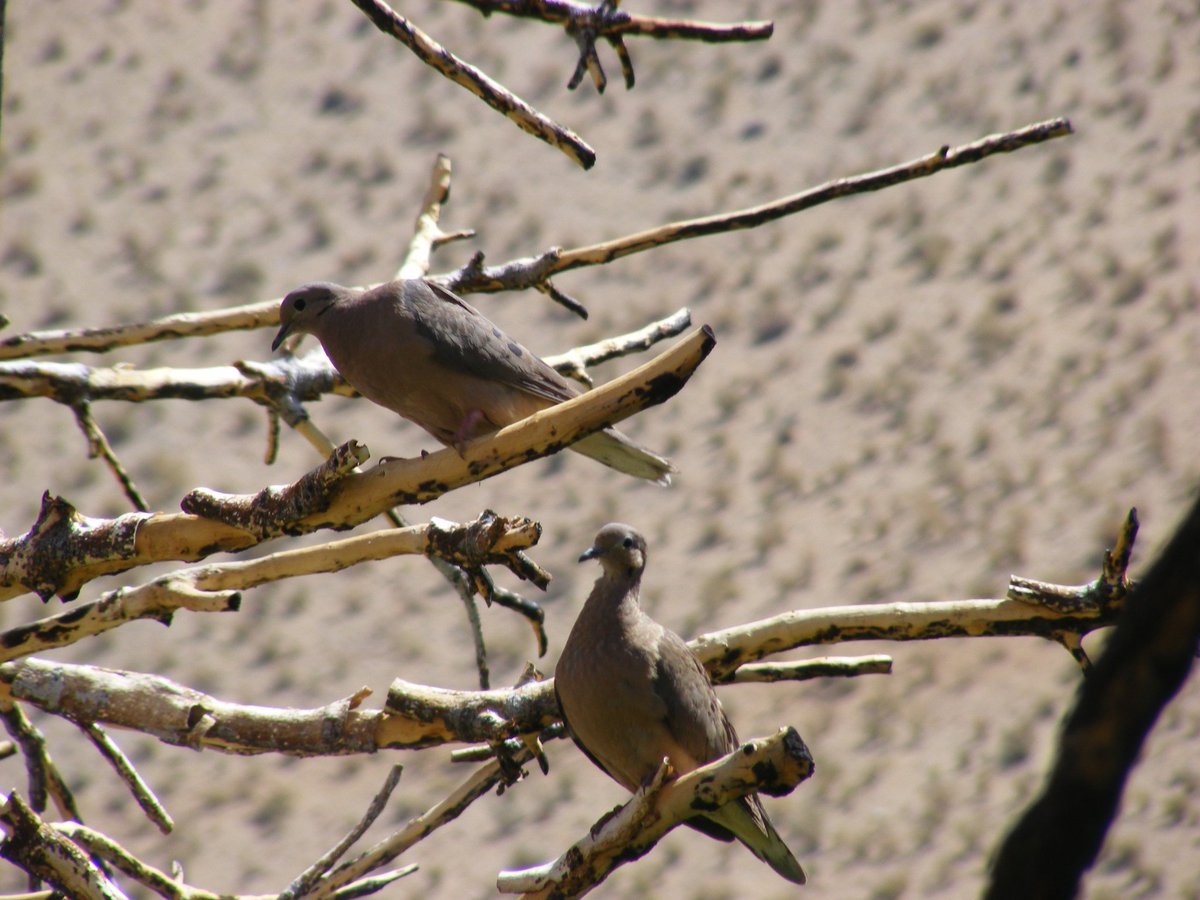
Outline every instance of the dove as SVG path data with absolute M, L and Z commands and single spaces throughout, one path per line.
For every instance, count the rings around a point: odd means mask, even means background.
M 599 560 L 602 570 L 566 641 L 555 671 L 555 692 L 570 736 L 591 761 L 631 792 L 650 781 L 666 756 L 677 773 L 684 774 L 733 751 L 740 743 L 701 663 L 679 636 L 652 620 L 639 606 L 639 590 L 646 559 L 646 540 L 636 529 L 615 522 L 605 526 L 579 560 Z M 735 838 L 789 882 L 804 884 L 805 872 L 772 826 L 757 795 L 750 795 L 685 822 L 709 836 L 728 842 Z
M 467 441 L 494 431 L 581 393 L 573 384 L 453 292 L 428 279 L 393 280 L 369 289 L 349 288 L 326 282 L 307 283 L 284 296 L 280 309 L 280 327 L 271 347 L 275 351 L 289 334 L 310 333 L 318 339 L 336 370 L 363 396 L 417 424 L 442 443 L 462 450 Z M 641 446 L 611 427 L 576 441 L 570 448 L 624 473 L 668 485 L 675 467 L 666 459 Z

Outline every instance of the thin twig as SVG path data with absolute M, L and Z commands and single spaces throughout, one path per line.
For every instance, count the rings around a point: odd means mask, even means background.
M 981 160 L 994 154 L 1010 152 L 1073 133 L 1069 120 L 1058 117 L 1004 133 L 991 135 L 955 148 L 944 146 L 925 156 L 889 168 L 840 179 L 754 207 L 670 223 L 600 243 L 565 250 L 556 248 L 536 256 L 509 261 L 496 266 L 485 266 L 476 258 L 453 272 L 432 277 L 458 293 L 493 292 L 531 287 L 558 273 L 589 266 L 604 265 L 614 260 L 683 240 L 757 227 L 837 199 L 882 189 Z
M 164 834 L 170 834 L 175 827 L 172 819 L 149 786 L 140 775 L 132 763 L 119 747 L 99 725 L 93 723 L 77 723 L 101 754 L 115 770 L 119 778 L 126 783 L 138 804 L 153 824 Z
M 182 338 L 207 336 L 237 330 L 250 330 L 277 326 L 280 298 L 214 311 L 180 313 L 138 323 L 77 329 L 62 329 L 28 332 L 0 340 L 0 360 L 27 358 L 36 356 L 84 351 L 102 353 L 118 347 Z
M 619 9 L 616 0 L 586 3 L 569 0 L 459 0 L 477 9 L 486 16 L 496 13 L 534 19 L 562 26 L 578 45 L 580 54 L 579 62 L 567 86 L 572 90 L 579 84 L 585 71 L 590 73 L 598 92 L 603 93 L 607 80 L 595 49 L 596 40 L 604 39 L 612 46 L 620 62 L 627 90 L 633 88 L 635 80 L 632 62 L 623 39 L 627 35 L 660 39 L 689 39 L 712 43 L 754 41 L 769 38 L 773 32 L 773 23 L 752 21 L 730 24 L 668 19 L 639 15 Z
M 487 651 L 478 608 L 474 594 L 469 590 L 470 580 L 462 570 L 454 567 L 461 577 L 456 577 L 447 573 L 463 604 L 472 636 L 480 689 L 485 690 L 490 689 L 490 673 L 487 657 Z M 435 568 L 443 568 L 435 562 Z
M 399 781 L 403 767 L 395 764 L 389 771 L 387 778 L 358 823 L 332 848 L 306 868 L 279 896 L 279 900 L 292 900 L 307 896 L 316 884 L 345 854 L 353 844 L 357 842 L 382 812 Z
M 444 232 L 440 226 L 440 217 L 443 205 L 449 197 L 452 168 L 450 158 L 440 152 L 435 159 L 428 188 L 415 224 L 414 233 L 410 240 L 405 258 L 395 276 L 397 280 L 423 277 L 429 270 L 432 251 L 441 244 L 474 236 L 474 229 L 468 229 L 450 233 Z
M 0 699 L 0 715 L 9 734 L 20 748 L 25 758 L 28 781 L 28 791 L 33 809 L 40 813 L 45 811 L 48 797 L 53 800 L 60 817 L 80 821 L 82 818 L 74 797 L 50 755 L 44 735 L 28 719 L 19 705 L 8 698 Z
M 219 894 L 185 884 L 180 877 L 175 877 L 152 866 L 137 858 L 122 846 L 106 835 L 88 827 L 75 823 L 55 823 L 52 827 L 55 832 L 84 848 L 95 858 L 102 859 L 133 880 L 161 896 L 175 900 L 276 900 L 277 894 L 263 895 Z
M 577 135 L 542 114 L 481 71 L 455 56 L 395 11 L 382 0 L 351 0 L 383 32 L 392 36 L 409 49 L 423 62 L 466 89 L 514 122 L 518 127 L 561 151 L 584 169 L 590 169 L 596 161 L 595 151 Z
M 92 416 L 90 401 L 81 400 L 71 405 L 76 419 L 89 444 L 89 458 L 102 457 L 122 488 L 126 496 L 136 510 L 146 512 L 149 508 L 132 479 L 123 466 L 113 450 L 107 438 Z
M 691 325 L 690 311 L 685 307 L 668 316 L 632 332 L 573 349 L 561 354 L 546 357 L 545 361 L 564 375 L 571 377 L 591 387 L 593 383 L 587 368 L 635 352 L 647 350 L 658 342 L 682 333 Z
M 1056 118 L 1027 126 L 1010 132 L 991 135 L 959 147 L 944 146 L 925 156 L 888 168 L 840 179 L 764 204 L 736 211 L 671 223 L 610 241 L 562 251 L 549 266 L 549 274 L 610 262 L 628 255 L 682 240 L 756 227 L 840 198 L 879 190 L 979 161 L 991 155 L 1009 152 L 1074 133 L 1067 118 Z
M 403 828 L 384 839 L 355 859 L 344 864 L 334 871 L 309 895 L 312 900 L 323 900 L 334 896 L 334 891 L 389 863 L 405 851 L 436 830 L 457 818 L 474 801 L 488 793 L 502 781 L 500 765 L 493 760 L 479 768 L 444 799 L 419 816 L 409 821 Z

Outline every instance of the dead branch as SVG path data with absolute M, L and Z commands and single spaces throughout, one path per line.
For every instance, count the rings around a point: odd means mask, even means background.
M 0 564 L 3 574 L 0 578 L 0 600 L 34 590 L 45 602 L 57 593 L 65 600 L 75 599 L 83 583 L 92 577 L 72 579 L 72 573 L 95 570 L 96 575 L 127 568 L 113 562 L 135 558 L 138 531 L 141 525 L 155 517 L 151 513 L 129 513 L 113 519 L 94 519 L 81 516 L 69 502 L 44 492 L 37 520 L 26 534 L 17 538 L 0 540 Z
M 399 781 L 403 768 L 397 764 L 390 769 L 385 782 L 360 820 L 351 831 L 332 848 L 315 861 L 280 894 L 278 900 L 294 900 L 310 896 L 313 888 L 361 837 L 382 812 Z
M 1099 578 L 1090 585 L 1076 588 L 1011 576 L 1009 597 L 1015 593 L 1023 599 L 995 599 L 832 607 L 788 612 L 772 618 L 704 635 L 690 644 L 718 683 L 747 663 L 803 645 L 858 640 L 925 640 L 939 637 L 1037 635 L 1069 645 L 1091 631 L 1113 624 L 1124 607 L 1129 583 L 1126 572 L 1136 532 L 1136 510 L 1131 510 L 1112 549 L 1104 555 Z M 1061 596 L 1076 591 L 1076 601 L 1068 605 L 1037 603 L 1020 586 L 1034 583 L 1044 586 L 1050 594 Z
M 857 657 L 824 657 L 793 662 L 751 663 L 743 665 L 719 679 L 713 678 L 714 684 L 772 683 L 782 681 L 800 681 L 833 677 L 854 677 L 870 674 L 891 674 L 893 659 L 883 654 Z
M 371 751 L 378 748 L 416 749 L 449 742 L 498 744 L 516 735 L 539 734 L 559 719 L 551 681 L 534 682 L 509 690 L 453 691 L 396 680 L 391 684 L 385 711 L 360 711 L 343 703 L 312 711 L 291 711 L 224 703 L 165 679 L 27 659 L 0 666 L 0 699 L 26 701 L 50 713 L 142 730 L 167 742 L 190 746 L 208 746 L 239 753 L 279 752 L 312 755 Z M 1084 634 L 1115 622 L 1120 605 L 1110 604 L 1069 614 L 1014 600 L 966 600 L 958 601 L 850 606 L 796 611 L 699 637 L 690 644 L 718 684 L 738 679 L 730 674 L 743 665 L 799 646 L 853 640 L 920 640 L 949 637 L 1034 636 L 1053 638 L 1064 633 Z M 326 735 L 319 723 L 329 719 L 336 724 L 336 734 Z
M 759 790 L 777 797 L 790 793 L 799 783 L 812 775 L 814 765 L 810 752 L 795 730 L 787 727 L 771 737 L 747 742 L 726 756 L 673 780 L 664 781 L 669 768 L 666 759 L 650 786 L 635 793 L 634 797 L 614 814 L 609 813 L 582 838 L 553 862 L 527 870 L 501 872 L 497 880 L 497 889 L 506 893 L 520 893 L 529 898 L 581 896 L 602 882 L 616 868 L 646 855 L 668 831 L 703 810 L 710 810 Z
M 36 878 L 54 885 L 70 897 L 82 900 L 125 900 L 125 896 L 77 845 L 60 834 L 42 820 L 15 791 L 6 796 L 0 806 L 0 824 L 8 834 L 0 845 L 0 855 Z
M 137 487 L 117 456 L 106 436 L 93 417 L 90 402 L 84 399 L 71 404 L 77 423 L 84 435 L 89 447 L 88 455 L 89 459 L 102 458 L 122 488 L 136 511 L 147 512 L 149 508 Z
M 766 40 L 773 32 L 773 22 L 743 22 L 735 24 L 721 24 L 690 20 L 674 20 L 633 14 L 618 8 L 614 0 L 606 0 L 589 5 L 569 0 L 459 0 L 488 16 L 497 12 L 563 26 L 580 46 L 580 61 L 567 87 L 572 90 L 579 84 L 585 70 L 590 73 L 598 92 L 603 93 L 607 81 L 594 47 L 596 40 L 602 38 L 611 44 L 619 59 L 627 89 L 634 87 L 635 75 L 623 37 L 629 35 L 665 39 L 690 39 L 713 43 L 720 42 Z
M 474 522 L 464 525 L 441 520 L 430 524 L 377 532 L 295 550 L 278 552 L 258 559 L 178 569 L 139 586 L 120 589 L 63 613 L 0 632 L 0 662 L 63 646 L 140 619 L 151 619 L 168 626 L 179 608 L 199 612 L 228 612 L 240 609 L 240 591 L 285 578 L 338 571 L 354 565 L 402 554 L 421 554 L 440 557 L 462 566 L 465 571 L 479 573 L 484 565 L 502 564 L 544 588 L 550 577 L 520 551 L 536 543 L 541 534 L 540 524 L 524 518 L 505 518 L 486 511 Z
M 195 749 L 211 749 L 244 755 L 279 753 L 295 756 L 337 755 L 372 752 L 380 748 L 374 737 L 383 713 L 357 708 L 369 693 L 368 689 L 316 709 L 302 710 L 243 705 L 223 701 L 159 676 L 29 658 L 0 666 L 0 698 L 30 703 L 48 713 L 84 723 L 96 722 L 141 731 L 169 744 Z
M 52 362 L 0 362 L 0 401 L 44 397 L 73 408 L 82 398 L 89 402 L 104 400 L 134 402 L 176 399 L 195 401 L 243 397 L 275 410 L 294 428 L 307 417 L 301 404 L 320 399 L 323 395 L 358 396 L 318 349 L 300 356 L 283 356 L 267 361 L 239 361 L 232 365 L 189 369 L 166 367 L 143 369 L 128 366 L 100 367 Z M 585 369 L 612 359 L 647 350 L 662 340 L 679 335 L 691 324 L 690 311 L 683 309 L 634 331 L 544 358 L 546 362 L 566 375 L 591 384 Z
M 169 834 L 174 828 L 174 822 L 150 787 L 137 771 L 133 764 L 119 747 L 100 726 L 93 722 L 79 725 L 83 731 L 129 789 L 135 800 L 151 822 L 164 834 Z
M 1130 589 L 1127 570 L 1139 526 L 1137 508 L 1131 508 L 1122 525 L 1113 547 L 1106 551 L 1102 559 L 1102 570 L 1099 578 L 1086 584 L 1065 586 L 1012 575 L 1006 597 L 1032 603 L 1037 603 L 1064 613 L 1071 613 L 1100 604 L 1122 602 Z
M 1056 761 L 1039 797 L 1032 802 L 999 848 L 986 895 L 989 899 L 1076 897 L 1084 873 L 1093 865 L 1120 804 L 1125 784 L 1159 715 L 1189 677 L 1200 642 L 1200 496 L 1157 561 L 1132 592 L 1101 656 L 1082 685 L 1061 734 Z M 1120 542 L 1106 560 L 1106 576 L 1122 585 L 1132 537 L 1127 543 Z
M 352 397 L 356 394 L 319 354 L 302 357 L 283 357 L 265 362 L 241 361 L 233 365 L 190 369 L 167 367 L 144 369 L 126 366 L 93 367 L 77 364 L 17 361 L 0 363 L 0 401 L 44 397 L 72 408 L 81 398 L 88 401 L 109 400 L 132 402 L 173 399 L 196 401 L 242 397 L 267 406 L 278 397 L 292 397 L 298 401 L 315 400 L 330 392 Z
M 662 340 L 681 334 L 691 323 L 690 310 L 685 307 L 666 317 L 635 331 L 570 350 L 562 354 L 546 357 L 545 361 L 563 374 L 592 388 L 593 382 L 588 372 L 589 367 L 641 350 L 646 350 Z
M 844 606 L 790 611 L 771 618 L 703 635 L 690 644 L 718 682 L 742 665 L 801 646 L 864 640 L 925 640 L 948 637 L 1019 636 L 1039 636 L 1054 640 L 1062 633 L 1084 634 L 1115 623 L 1120 608 L 1114 605 L 1084 609 L 1071 615 L 1004 598 L 951 601 Z
M 0 361 L 74 352 L 106 352 L 115 348 L 165 340 L 213 335 L 238 330 L 278 327 L 278 308 L 282 298 L 214 311 L 178 313 L 140 323 L 73 329 L 56 329 L 19 334 L 0 340 Z
M 422 814 L 412 819 L 403 827 L 330 873 L 307 894 L 307 900 L 328 900 L 338 895 L 339 891 L 395 859 L 405 851 L 441 827 L 456 819 L 471 803 L 488 793 L 502 781 L 500 766 L 494 760 L 479 768 L 444 799 Z
M 258 543 L 286 534 L 297 520 L 326 511 L 341 481 L 369 458 L 367 448 L 352 440 L 333 450 L 325 461 L 290 485 L 283 487 L 267 486 L 254 495 L 226 495 L 203 488 L 194 489 L 182 498 L 180 506 L 184 512 L 247 532 Z
M 44 735 L 29 721 L 21 707 L 7 698 L 0 698 L 0 718 L 24 757 L 27 773 L 28 785 L 27 789 L 32 808 L 39 813 L 46 811 L 48 797 L 53 800 L 60 816 L 79 821 L 81 815 L 72 793 L 50 755 Z
M 457 293 L 490 292 L 536 288 L 555 274 L 577 268 L 601 264 L 681 240 L 759 226 L 838 198 L 881 189 L 962 165 L 971 164 L 998 153 L 1009 152 L 1074 133 L 1068 119 L 1056 118 L 952 148 L 944 147 L 927 156 L 878 171 L 841 179 L 754 207 L 666 224 L 597 244 L 570 249 L 552 248 L 536 256 L 516 259 L 494 266 L 484 266 L 482 252 L 455 272 L 430 276 Z M 226 331 L 278 327 L 279 298 L 213 312 L 176 314 L 142 323 L 93 328 L 31 332 L 0 340 L 0 361 L 71 352 L 103 352 L 119 347 L 161 340 L 212 335 Z M 4 393 L 22 380 L 16 371 L 0 367 L 0 399 L 14 399 L 17 395 Z M 11 381 L 4 376 L 11 371 L 14 377 Z
M 1004 133 L 987 136 L 969 144 L 953 148 L 945 146 L 925 156 L 881 170 L 843 178 L 764 204 L 740 210 L 671 223 L 602 243 L 556 252 L 549 260 L 542 257 L 508 263 L 496 269 L 468 264 L 456 272 L 436 279 L 457 292 L 488 292 L 528 286 L 555 274 L 586 266 L 603 265 L 623 257 L 682 240 L 756 227 L 840 198 L 878 190 L 979 161 L 994 154 L 1010 152 L 1074 133 L 1067 118 L 1056 118 Z
M 410 240 L 405 258 L 394 277 L 398 280 L 424 277 L 429 269 L 433 250 L 445 243 L 475 236 L 474 228 L 448 233 L 440 229 L 441 206 L 448 201 L 452 171 L 452 163 L 447 155 L 438 153 L 431 172 L 431 180 L 415 223 L 414 234 Z
M 342 479 L 328 508 L 287 524 L 287 533 L 300 534 L 324 528 L 350 528 L 398 505 L 425 503 L 463 485 L 480 481 L 524 463 L 557 452 L 590 433 L 664 401 L 678 392 L 716 344 L 711 331 L 705 326 L 653 360 L 598 388 L 467 444 L 461 457 L 452 447 L 415 459 L 391 459 L 363 473 L 351 473 Z M 254 536 L 239 528 L 189 514 L 128 514 L 113 520 L 88 520 L 63 500 L 46 497 L 39 520 L 25 536 L 0 541 L 0 601 L 33 589 L 46 599 L 56 593 L 73 598 L 82 585 L 93 578 L 168 559 L 191 561 L 218 551 L 237 551 L 256 544 Z
M 103 834 L 79 823 L 54 823 L 52 830 L 85 850 L 94 858 L 103 860 L 135 881 L 161 896 L 175 900 L 273 900 L 277 895 L 243 895 L 219 894 L 185 884 L 180 879 L 163 872 L 135 857 L 119 844 Z
M 475 67 L 458 58 L 380 0 L 351 0 L 378 28 L 396 39 L 410 50 L 423 62 L 447 78 L 463 87 L 516 124 L 519 128 L 558 149 L 583 168 L 588 170 L 595 164 L 596 152 L 575 133 L 553 121 Z
M 385 707 L 388 715 L 380 724 L 380 741 L 390 746 L 400 746 L 415 749 L 451 742 L 484 743 L 494 745 L 519 734 L 541 732 L 560 718 L 551 680 L 534 682 L 514 688 L 485 691 L 459 691 L 417 684 L 396 678 L 390 686 Z

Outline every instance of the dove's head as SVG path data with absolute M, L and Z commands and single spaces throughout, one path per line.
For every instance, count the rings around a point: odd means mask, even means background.
M 317 332 L 317 320 L 336 304 L 339 299 L 349 293 L 347 289 L 335 284 L 324 282 L 312 282 L 304 285 L 289 293 L 284 297 L 280 307 L 280 327 L 272 343 L 272 351 L 277 350 L 286 337 L 293 334 Z
M 579 558 L 580 562 L 592 559 L 598 560 L 606 573 L 623 574 L 633 578 L 641 574 L 646 562 L 646 541 L 642 534 L 631 526 L 620 523 L 610 523 L 599 531 L 592 544 Z

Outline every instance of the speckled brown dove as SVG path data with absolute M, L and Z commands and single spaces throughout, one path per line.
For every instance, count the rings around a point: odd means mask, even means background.
M 579 560 L 598 559 L 603 569 L 566 642 L 555 672 L 555 692 L 569 732 L 586 756 L 631 792 L 649 782 L 666 756 L 677 773 L 687 773 L 734 750 L 740 743 L 700 662 L 679 636 L 655 622 L 639 608 L 639 590 L 646 557 L 645 538 L 630 526 L 616 523 L 605 526 Z M 708 835 L 727 842 L 735 838 L 787 880 L 803 885 L 806 879 L 802 868 L 774 829 L 757 795 L 749 795 L 686 823 Z
M 329 283 L 309 283 L 289 293 L 280 304 L 280 328 L 271 347 L 276 350 L 287 335 L 303 332 L 316 336 L 337 371 L 362 395 L 416 423 L 443 443 L 461 449 L 466 441 L 497 430 L 545 408 L 578 395 L 579 390 L 543 360 L 512 339 L 468 303 L 434 282 L 417 279 L 394 281 L 365 291 Z M 625 473 L 667 485 L 674 470 L 669 461 L 640 446 L 615 429 L 607 428 L 572 444 L 570 448 Z

